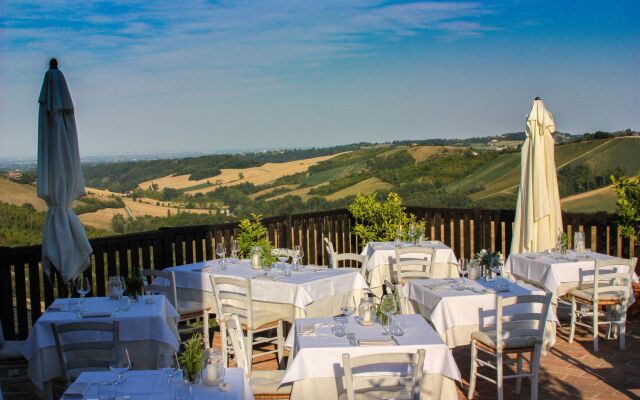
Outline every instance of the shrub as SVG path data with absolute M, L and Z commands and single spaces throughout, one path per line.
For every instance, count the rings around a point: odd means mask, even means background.
M 618 208 L 619 224 L 623 235 L 631 239 L 636 239 L 640 234 L 640 177 L 635 177 L 631 178 L 625 177 L 616 178 L 612 175 L 611 177 L 617 197 L 616 203 Z
M 275 262 L 275 257 L 271 256 L 272 245 L 268 238 L 268 231 L 261 221 L 261 216 L 253 213 L 251 215 L 252 219 L 246 218 L 241 220 L 239 226 L 239 231 L 237 239 L 239 243 L 240 251 L 240 256 L 246 258 L 250 257 L 252 247 L 257 246 L 261 246 L 263 253 L 262 260 L 263 264 L 270 264 Z

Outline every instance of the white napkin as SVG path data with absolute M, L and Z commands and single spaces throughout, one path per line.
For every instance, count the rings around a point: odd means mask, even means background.
M 69 399 L 76 398 L 83 399 L 90 388 L 92 384 L 91 382 L 76 382 L 71 385 L 65 392 L 62 399 Z

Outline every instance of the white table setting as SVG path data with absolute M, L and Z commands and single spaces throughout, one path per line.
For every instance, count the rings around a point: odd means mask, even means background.
M 421 386 L 421 398 L 430 399 L 442 399 L 457 398 L 455 382 L 460 380 L 460 373 L 450 350 L 437 333 L 420 315 L 399 315 L 393 317 L 394 323 L 398 328 L 391 330 L 392 336 L 386 336 L 384 327 L 376 322 L 369 326 L 362 325 L 356 318 L 351 317 L 347 319 L 334 318 L 311 318 L 297 319 L 285 342 L 285 346 L 290 348 L 290 359 L 286 374 L 281 383 L 293 383 L 291 399 L 337 399 L 344 388 L 342 366 L 342 354 L 349 353 L 352 357 L 376 353 L 396 353 L 401 352 L 414 353 L 421 349 L 425 349 L 426 355 L 423 380 Z M 372 373 L 372 381 L 380 382 L 381 375 Z
M 504 265 L 504 272 L 516 278 L 546 289 L 554 294 L 554 299 L 562 296 L 571 290 L 578 287 L 580 282 L 588 282 L 593 280 L 593 272 L 595 268 L 595 260 L 609 260 L 615 257 L 587 250 L 580 252 L 570 250 L 563 254 L 558 254 L 551 252 L 523 253 L 511 254 Z M 607 271 L 616 272 L 628 272 L 628 267 L 622 265 L 618 267 L 606 267 Z M 634 273 L 634 281 L 638 282 L 638 278 Z
M 413 246 L 422 247 L 434 247 L 434 278 L 443 278 L 456 277 L 459 275 L 457 269 L 457 259 L 452 249 L 440 241 L 425 241 L 416 245 L 405 242 L 369 242 L 360 253 L 368 257 L 366 268 L 367 270 L 367 281 L 372 291 L 379 297 L 382 295 L 383 291 L 382 287 L 385 279 L 391 280 L 393 275 L 392 270 L 396 256 L 395 251 L 398 246 L 403 247 L 409 247 Z M 406 254 L 406 258 L 417 257 L 420 255 Z
M 164 296 L 145 296 L 136 302 L 129 302 L 125 295 L 124 301 L 112 300 L 107 297 L 87 297 L 82 302 L 77 298 L 60 298 L 55 300 L 33 326 L 23 347 L 23 352 L 28 362 L 28 375 L 38 391 L 46 395 L 51 393 L 50 386 L 53 379 L 62 376 L 55 344 L 50 324 L 86 321 L 96 321 L 107 322 L 117 320 L 120 326 L 120 344 L 126 347 L 132 359 L 134 369 L 152 369 L 156 367 L 157 355 L 159 351 L 178 351 L 180 343 L 177 327 L 178 313 Z M 105 332 L 103 336 L 95 332 L 87 332 L 92 337 L 82 337 L 82 341 L 92 341 L 111 340 L 111 335 Z
M 122 382 L 118 382 L 117 374 L 109 371 L 91 372 L 83 372 L 69 387 L 62 397 L 62 400 L 82 399 L 87 400 L 111 400 L 116 399 L 139 400 L 192 400 L 209 399 L 232 400 L 254 400 L 250 385 L 242 369 L 238 368 L 226 368 L 224 380 L 225 386 L 197 384 L 186 384 L 180 379 L 174 378 L 170 381 L 157 370 L 131 371 L 124 373 Z
M 181 299 L 201 302 L 211 308 L 213 314 L 217 310 L 209 275 L 240 277 L 250 279 L 253 299 L 253 310 L 267 309 L 281 315 L 283 319 L 292 323 L 296 318 L 312 316 L 331 316 L 340 314 L 341 307 L 346 303 L 357 304 L 365 292 L 369 291 L 368 285 L 357 269 L 348 268 L 332 269 L 315 266 L 300 266 L 296 268 L 287 264 L 288 273 L 280 262 L 277 267 L 268 270 L 252 269 L 249 260 L 227 261 L 223 265 L 221 259 L 168 268 L 165 271 L 174 271 L 178 295 Z M 163 284 L 162 278 L 156 278 L 155 283 Z
M 437 332 L 450 348 L 467 345 L 471 343 L 471 334 L 482 326 L 490 326 L 495 324 L 495 314 L 496 296 L 509 297 L 523 295 L 545 294 L 543 290 L 527 284 L 514 282 L 501 278 L 491 281 L 487 281 L 483 278 L 476 280 L 465 278 L 455 279 L 416 279 L 409 282 L 403 287 L 403 297 L 407 299 L 407 311 L 418 313 L 431 322 Z M 547 326 L 545 332 L 545 350 L 555 344 L 555 325 L 557 321 L 554 311 L 550 310 L 547 320 Z M 540 306 L 530 310 L 528 304 L 513 308 L 512 312 L 541 312 Z

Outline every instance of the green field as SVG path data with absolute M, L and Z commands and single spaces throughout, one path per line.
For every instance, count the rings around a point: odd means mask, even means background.
M 591 213 L 601 211 L 612 212 L 616 212 L 616 195 L 614 191 L 611 187 L 607 187 L 569 197 L 562 201 L 562 209 L 567 211 Z
M 324 197 L 329 201 L 333 201 L 351 196 L 354 196 L 359 193 L 368 194 L 384 190 L 390 190 L 394 186 L 377 178 L 373 177 L 362 181 L 350 187 L 336 192 Z

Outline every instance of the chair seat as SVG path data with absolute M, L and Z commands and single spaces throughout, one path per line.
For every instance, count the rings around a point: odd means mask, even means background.
M 0 361 L 16 361 L 25 360 L 22 350 L 25 341 L 16 341 L 11 340 L 5 341 L 0 350 Z
M 503 349 L 521 349 L 534 347 L 536 343 L 536 338 L 531 336 L 509 336 L 508 331 L 503 332 L 504 336 L 503 345 L 504 343 Z M 496 349 L 496 332 L 494 327 L 493 330 L 484 331 L 484 330 L 473 332 L 471 336 L 472 339 L 477 341 L 492 349 Z
M 291 384 L 280 386 L 280 383 L 284 377 L 286 371 L 282 370 L 275 370 L 255 371 L 255 370 L 251 372 L 250 381 L 252 390 L 254 394 L 290 394 L 292 386 Z
M 589 302 L 593 302 L 594 294 L 594 288 L 584 288 L 582 289 L 574 289 L 569 292 L 569 294 L 579 299 L 585 300 Z M 623 294 L 619 292 L 598 292 L 598 300 L 601 301 L 618 303 L 622 302 L 623 298 Z
M 380 400 L 378 399 L 410 400 L 414 398 L 409 389 L 401 386 L 395 387 L 387 387 L 383 390 L 376 388 L 365 389 L 356 391 L 355 398 L 361 400 Z M 339 400 L 347 400 L 348 398 L 347 393 L 345 392 L 340 394 Z
M 185 301 L 181 300 L 177 302 L 181 319 L 190 318 L 188 317 L 195 318 L 201 316 L 206 309 L 202 303 L 198 302 L 190 301 Z

